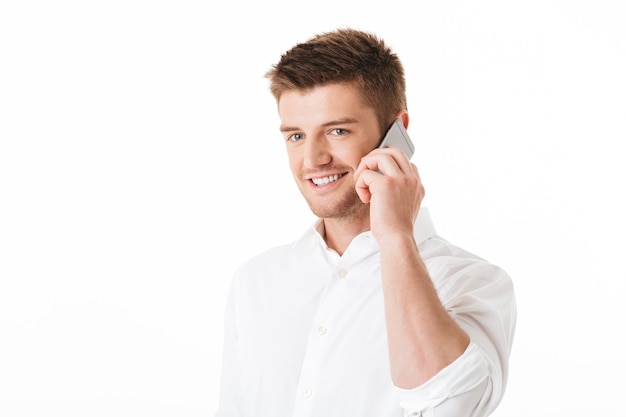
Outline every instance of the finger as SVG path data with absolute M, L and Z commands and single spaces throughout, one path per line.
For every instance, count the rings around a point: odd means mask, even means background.
M 369 186 L 365 184 L 363 180 L 359 176 L 359 181 L 358 179 L 355 186 L 355 190 L 357 194 L 363 203 L 369 203 L 371 199 L 371 193 L 369 189 Z
M 411 165 L 412 165 L 407 155 L 402 149 L 393 147 L 389 147 L 388 150 L 391 154 L 400 170 L 404 173 L 409 174 L 413 172 Z
M 399 175 L 404 172 L 398 163 L 397 157 L 391 149 L 388 148 L 384 150 L 378 150 L 363 157 L 356 171 L 357 175 L 366 170 L 379 171 L 386 175 L 394 176 L 395 175 Z
M 356 178 L 355 189 L 360 198 L 364 203 L 368 203 L 371 199 L 372 193 L 370 187 L 375 180 L 380 178 L 384 175 L 379 172 L 367 169 L 369 170 L 363 170 Z

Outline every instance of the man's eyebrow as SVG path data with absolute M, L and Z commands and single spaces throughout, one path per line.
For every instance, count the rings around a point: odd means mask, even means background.
M 339 125 L 353 124 L 358 122 L 358 120 L 354 118 L 343 118 L 341 119 L 333 120 L 322 124 L 321 127 L 327 127 Z M 280 125 L 280 132 L 289 132 L 301 130 L 301 128 L 284 125 Z
M 300 130 L 300 129 L 296 127 L 286 126 L 285 125 L 281 125 L 280 127 L 280 131 L 283 132 L 290 132 Z
M 354 118 L 346 117 L 348 118 L 344 118 L 331 121 L 327 122 L 322 125 L 324 127 L 328 127 L 338 125 L 353 124 L 358 122 L 358 120 Z

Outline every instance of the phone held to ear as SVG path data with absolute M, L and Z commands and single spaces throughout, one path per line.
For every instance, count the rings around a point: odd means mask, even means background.
M 409 160 L 411 158 L 415 150 L 414 146 L 401 120 L 402 119 L 396 119 L 390 127 L 378 147 L 379 148 L 383 148 L 391 146 L 402 149 L 406 154 Z

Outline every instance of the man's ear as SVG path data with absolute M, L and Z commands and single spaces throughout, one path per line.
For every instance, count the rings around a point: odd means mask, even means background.
M 396 119 L 401 119 L 403 123 L 405 129 L 408 129 L 409 121 L 409 115 L 407 110 L 402 110 L 396 115 Z

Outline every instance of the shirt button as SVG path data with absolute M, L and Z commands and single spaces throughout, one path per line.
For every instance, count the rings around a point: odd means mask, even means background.
M 309 398 L 312 394 L 312 390 L 309 388 L 307 388 L 303 390 L 303 395 L 305 398 Z
M 347 276 L 348 272 L 348 271 L 342 268 L 337 271 L 338 278 L 345 278 Z
M 319 335 L 322 336 L 326 334 L 327 330 L 324 326 L 319 326 L 317 330 Z

